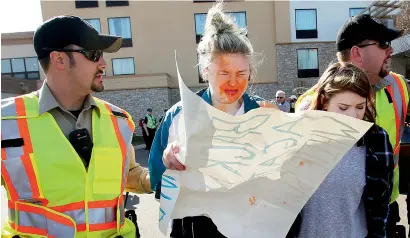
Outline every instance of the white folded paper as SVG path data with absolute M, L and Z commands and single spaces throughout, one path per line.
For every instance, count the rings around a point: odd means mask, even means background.
M 310 111 L 303 114 L 287 114 L 274 109 L 258 108 L 240 116 L 229 115 L 209 105 L 189 89 L 183 82 L 177 67 L 183 112 L 179 122 L 179 141 L 181 145 L 180 159 L 188 169 L 182 172 L 166 170 L 162 178 L 161 199 L 159 218 L 161 231 L 166 234 L 171 219 L 202 215 L 210 217 L 221 233 L 230 238 L 241 237 L 275 237 L 284 238 L 297 215 L 320 184 L 348 150 L 359 140 L 370 127 L 371 123 L 338 114 L 320 111 Z

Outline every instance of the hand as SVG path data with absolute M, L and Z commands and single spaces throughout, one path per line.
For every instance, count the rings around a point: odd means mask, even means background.
M 179 155 L 180 147 L 178 142 L 174 142 L 170 144 L 168 144 L 168 145 L 164 152 L 162 160 L 166 168 L 173 170 L 185 171 L 186 167 L 178 161 Z
M 279 109 L 275 104 L 265 101 L 259 101 L 257 102 L 260 107 L 266 108 L 270 108 Z
M 146 130 L 146 135 L 149 136 L 149 132 L 147 131 Z

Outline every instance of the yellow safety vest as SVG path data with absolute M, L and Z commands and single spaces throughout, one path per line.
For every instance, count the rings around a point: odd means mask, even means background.
M 394 160 L 395 164 L 394 175 L 393 189 L 391 198 L 391 202 L 393 202 L 399 197 L 399 172 L 398 163 L 401 137 L 407 113 L 407 108 L 409 100 L 407 85 L 402 75 L 391 72 L 386 78 L 391 77 L 390 80 L 395 83 L 379 90 L 375 93 L 376 103 L 376 124 L 382 127 L 388 133 L 390 141 L 394 151 Z M 310 109 L 310 107 L 317 98 L 317 93 L 316 91 L 317 85 L 315 85 L 300 97 L 298 99 L 295 106 L 295 112 L 297 112 Z
M 376 123 L 388 132 L 390 142 L 394 151 L 394 161 L 395 165 L 394 172 L 394 178 L 393 189 L 391 198 L 391 202 L 394 202 L 399 196 L 399 168 L 398 164 L 399 158 L 400 142 L 402 133 L 404 126 L 407 113 L 407 108 L 409 100 L 406 82 L 402 76 L 391 72 L 387 77 L 392 77 L 391 79 L 394 83 L 376 92 L 376 110 L 377 114 L 376 119 Z
M 154 116 L 147 114 L 146 116 L 148 120 L 147 125 L 148 128 L 152 129 L 156 129 L 156 118 Z
M 98 108 L 92 110 L 92 129 L 94 145 L 88 171 L 85 168 L 83 162 L 62 132 L 51 114 L 47 112 L 39 115 L 37 94 L 33 93 L 18 97 L 2 100 L 1 117 L 2 128 L 1 175 L 8 193 L 9 216 L 2 233 L 2 237 L 10 237 L 17 235 L 24 237 L 56 237 L 60 238 L 85 237 L 135 237 L 135 225 L 124 216 L 123 193 L 129 167 L 129 159 L 127 147 L 131 141 L 134 129 L 134 124 L 128 113 L 121 109 L 99 99 L 95 98 Z

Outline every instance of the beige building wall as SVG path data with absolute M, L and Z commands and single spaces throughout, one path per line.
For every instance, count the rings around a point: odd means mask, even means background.
M 57 15 L 68 14 L 77 15 L 83 18 L 100 18 L 102 33 L 108 34 L 108 17 L 130 17 L 131 21 L 132 39 L 133 47 L 121 48 L 118 53 L 104 55 L 108 64 L 107 71 L 107 89 L 110 89 L 109 79 L 114 79 L 118 83 L 119 79 L 123 84 L 122 88 L 146 88 L 150 86 L 150 81 L 155 82 L 153 87 L 162 87 L 177 88 L 177 82 L 174 55 L 174 50 L 177 51 L 178 62 L 182 76 L 189 87 L 203 87 L 207 85 L 199 83 L 198 71 L 195 67 L 197 63 L 194 13 L 206 13 L 213 3 L 194 3 L 190 1 L 130 1 L 129 6 L 117 7 L 105 7 L 105 1 L 99 1 L 99 8 L 90 8 L 76 9 L 74 1 L 42 1 L 42 13 L 45 20 Z M 230 2 L 226 4 L 225 11 L 245 11 L 249 37 L 254 44 L 255 51 L 262 53 L 265 62 L 259 69 L 257 83 L 277 83 L 276 60 L 276 49 L 275 45 L 277 32 L 275 28 L 275 2 L 269 1 L 267 2 Z M 134 57 L 136 75 L 118 77 L 113 76 L 111 58 Z M 162 75 L 162 79 L 158 79 L 158 74 Z M 169 78 L 164 79 L 168 74 Z
M 291 37 L 290 6 L 290 2 L 288 1 L 275 1 L 275 18 L 274 25 L 276 29 L 276 42 L 277 44 L 286 43 L 290 43 L 291 41 Z

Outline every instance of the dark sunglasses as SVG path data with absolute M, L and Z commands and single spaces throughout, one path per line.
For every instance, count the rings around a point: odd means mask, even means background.
M 360 48 L 362 48 L 373 45 L 378 45 L 378 47 L 380 47 L 382 49 L 387 49 L 391 46 L 391 42 L 389 41 L 385 42 L 377 42 L 361 45 L 356 45 Z
M 281 98 L 285 98 L 283 97 L 275 97 L 281 99 Z
M 75 52 L 83 54 L 87 59 L 93 62 L 98 62 L 103 55 L 103 51 L 101 50 L 96 50 L 74 49 L 59 49 L 45 48 L 44 50 L 52 51 L 67 52 Z

